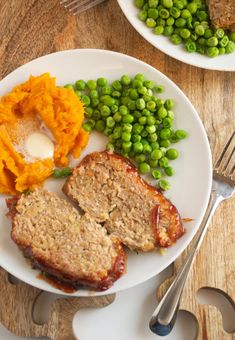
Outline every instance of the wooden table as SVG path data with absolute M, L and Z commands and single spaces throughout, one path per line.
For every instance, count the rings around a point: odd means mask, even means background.
M 199 113 L 207 132 L 214 157 L 224 144 L 227 138 L 235 128 L 235 73 L 227 72 L 209 71 L 184 64 L 165 55 L 153 47 L 147 42 L 133 29 L 124 16 L 115 0 L 110 0 L 76 17 L 70 16 L 59 4 L 58 0 L 9 0 L 0 2 L 0 79 L 19 66 L 39 56 L 61 50 L 77 48 L 101 48 L 121 52 L 135 57 L 150 64 L 165 74 L 181 88 L 191 101 Z M 211 306 L 197 305 L 195 294 L 200 287 L 206 286 L 221 289 L 235 302 L 235 258 L 234 254 L 235 234 L 235 197 L 219 207 L 212 222 L 212 226 L 207 234 L 188 281 L 181 305 L 182 308 L 195 314 L 199 322 L 199 339 L 235 339 L 234 335 L 226 333 L 223 329 L 221 316 L 217 309 Z M 175 264 L 176 269 L 181 264 L 182 256 Z

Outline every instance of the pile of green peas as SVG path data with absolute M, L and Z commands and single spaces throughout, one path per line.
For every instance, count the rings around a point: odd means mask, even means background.
M 178 45 L 183 43 L 186 51 L 191 52 L 197 52 L 212 57 L 220 55 L 232 53 L 235 49 L 235 32 L 231 32 L 224 30 L 221 28 L 216 29 L 212 27 L 207 6 L 204 0 L 134 0 L 136 7 L 140 9 L 139 15 L 138 16 L 140 20 L 144 21 L 149 28 L 153 29 L 154 34 L 168 36 L 173 44 Z
M 84 103 L 86 120 L 82 127 L 89 133 L 94 129 L 102 133 L 108 137 L 108 143 L 106 149 L 111 151 L 115 151 L 135 162 L 141 175 L 151 172 L 153 178 L 158 180 L 159 189 L 166 190 L 170 188 L 168 181 L 163 178 L 163 175 L 173 176 L 174 172 L 173 168 L 169 163 L 170 161 L 178 158 L 179 152 L 170 145 L 186 138 L 187 134 L 184 130 L 173 130 L 174 114 L 174 101 L 171 99 L 161 100 L 158 95 L 164 91 L 162 85 L 156 85 L 153 81 L 145 79 L 144 75 L 140 74 L 136 74 L 133 78 L 127 75 L 123 75 L 120 80 L 116 80 L 109 84 L 107 78 L 99 78 L 96 80 L 79 80 L 74 84 L 68 84 L 64 86 L 73 90 Z

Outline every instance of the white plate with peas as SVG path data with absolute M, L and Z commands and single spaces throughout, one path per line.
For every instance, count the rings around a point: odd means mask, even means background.
M 136 131 L 132 143 L 139 143 L 135 150 L 136 156 L 143 154 L 143 140 L 147 141 L 150 148 L 154 150 L 152 161 L 160 156 L 155 143 L 169 139 L 166 130 L 158 140 L 154 137 L 156 121 L 148 118 L 147 110 L 154 112 L 153 96 L 155 96 L 155 104 L 161 106 L 160 114 L 167 124 L 173 124 L 172 129 L 178 131 L 178 139 L 185 137 L 181 130 L 187 131 L 188 137 L 174 144 L 173 148 L 177 150 L 178 158 L 169 162 L 175 172 L 173 176 L 162 175 L 170 185 L 170 189 L 165 192 L 165 196 L 175 204 L 183 218 L 191 218 L 190 222 L 185 223 L 186 233 L 175 245 L 166 250 L 164 255 L 157 251 L 145 254 L 128 252 L 127 273 L 112 286 L 107 292 L 92 292 L 93 295 L 111 294 L 134 286 L 152 277 L 162 271 L 180 255 L 190 242 L 197 230 L 205 212 L 211 190 L 212 170 L 211 153 L 207 137 L 201 121 L 194 107 L 180 89 L 168 78 L 157 70 L 141 61 L 123 54 L 104 50 L 86 49 L 64 51 L 44 56 L 27 63 L 10 74 L 1 81 L 0 95 L 4 95 L 11 90 L 14 86 L 27 80 L 30 75 L 39 75 L 47 72 L 56 77 L 57 85 L 73 84 L 77 83 L 79 91 L 83 80 L 88 83 L 92 89 L 98 78 L 103 78 L 97 82 L 101 89 L 117 80 L 111 94 L 116 102 L 109 106 L 110 96 L 106 104 L 107 108 L 102 108 L 102 116 L 107 124 L 103 127 L 101 122 L 95 126 L 103 132 L 91 131 L 88 145 L 83 152 L 79 160 L 71 160 L 70 166 L 74 166 L 87 154 L 94 151 L 100 151 L 105 149 L 108 139 L 104 134 L 104 127 L 109 135 L 118 125 L 118 114 L 114 118 L 114 126 L 111 118 L 120 111 L 125 117 L 125 105 L 129 107 L 130 112 L 129 116 L 134 116 L 131 106 L 136 105 L 138 112 L 148 108 L 141 117 L 135 117 L 139 125 L 144 126 L 144 130 Z M 5 216 L 7 211 L 5 200 L 6 196 L 0 194 L 0 265 L 14 276 L 40 289 L 56 293 L 63 293 L 46 282 L 38 278 L 38 271 L 32 269 L 13 242 L 10 236 L 10 222 Z M 61 189 L 64 179 L 51 179 L 46 181 L 45 187 L 63 196 Z M 128 98 L 120 84 L 129 84 L 129 78 L 135 79 L 129 87 L 134 87 L 129 93 L 131 97 L 130 103 L 122 104 L 117 100 L 121 95 Z M 129 117 L 123 137 L 123 143 L 129 140 L 130 124 L 134 130 L 135 122 Z M 80 290 L 72 294 L 76 296 L 90 296 L 91 292 L 87 290 Z M 90 98 L 94 104 L 98 96 L 88 90 L 89 97 L 83 99 L 88 102 Z M 157 186 L 157 180 L 150 175 L 145 175 L 152 185 Z M 124 153 L 130 154 L 130 150 L 125 146 Z M 91 127 L 91 116 L 87 128 Z M 174 153 L 168 158 L 176 158 Z M 141 171 L 146 172 L 146 164 Z M 103 89 L 102 95 L 109 90 Z M 102 119 L 92 117 L 97 121 Z M 147 135 L 142 131 L 149 131 Z M 165 147 L 161 146 L 162 153 Z M 171 171 L 167 175 L 172 175 Z
M 188 64 L 206 69 L 225 71 L 235 71 L 235 33 L 225 32 L 221 29 L 217 30 L 211 28 L 209 21 L 207 9 L 197 7 L 196 3 L 201 1 L 174 0 L 117 0 L 124 14 L 131 24 L 142 36 L 146 40 L 164 53 L 176 59 Z M 201 2 L 205 4 L 205 0 Z

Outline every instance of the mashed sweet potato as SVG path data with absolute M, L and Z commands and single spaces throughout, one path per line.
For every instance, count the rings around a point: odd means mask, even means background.
M 51 175 L 54 166 L 64 166 L 68 165 L 68 156 L 70 153 L 75 157 L 79 157 L 81 151 L 86 145 L 88 141 L 88 134 L 82 129 L 82 125 L 84 118 L 84 111 L 83 104 L 72 90 L 56 86 L 55 78 L 51 78 L 49 74 L 47 73 L 37 77 L 31 76 L 28 81 L 16 87 L 8 94 L 1 98 L 0 103 L 0 193 L 14 194 L 30 189 L 42 183 L 47 177 Z M 43 124 L 53 136 L 54 148 L 54 159 L 48 159 L 36 160 L 29 162 L 19 150 L 18 144 L 20 139 L 23 140 L 26 133 L 30 125 L 34 130 Z

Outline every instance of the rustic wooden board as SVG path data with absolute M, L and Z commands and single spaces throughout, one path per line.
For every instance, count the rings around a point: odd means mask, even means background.
M 153 47 L 140 36 L 128 23 L 115 0 L 110 0 L 76 17 L 72 17 L 59 4 L 59 0 L 10 0 L 6 1 L 0 0 L 0 77 L 3 77 L 19 66 L 39 56 L 55 51 L 73 48 L 97 48 L 113 50 L 131 55 L 152 65 L 172 79 L 187 95 L 198 111 L 205 126 L 214 155 L 216 155 L 228 137 L 235 127 L 235 73 L 208 71 L 184 64 L 165 55 Z M 235 286 L 234 282 L 235 262 L 234 250 L 235 232 L 235 217 L 234 212 L 235 200 L 234 198 L 219 207 L 214 218 L 186 286 L 182 301 L 181 308 L 191 312 L 196 316 L 199 326 L 199 339 L 234 339 L 234 335 L 223 332 L 220 313 L 213 307 L 198 305 L 195 296 L 198 289 L 202 287 L 215 287 L 223 291 L 235 302 Z M 0 313 L 0 320 L 8 328 L 17 334 L 32 335 L 47 334 L 54 339 L 71 339 L 71 321 L 75 311 L 85 305 L 101 306 L 110 303 L 113 298 L 96 298 L 64 300 L 58 300 L 54 303 L 49 324 L 42 327 L 29 322 L 33 300 L 41 292 L 24 284 L 13 286 L 9 284 L 5 273 L 1 269 L 0 280 L 0 286 L 7 294 L 7 299 L 2 300 L 6 294 L 0 294 L 0 304 L 6 306 Z M 174 268 L 176 272 L 184 258 L 180 257 L 176 262 Z M 65 309 L 68 313 L 68 302 L 72 306 L 70 314 L 63 315 Z M 166 288 L 167 282 L 160 290 L 161 295 Z M 60 332 L 56 331 L 59 325 Z M 24 315 L 21 319 L 18 315 Z

